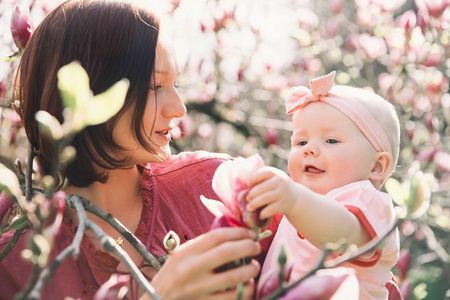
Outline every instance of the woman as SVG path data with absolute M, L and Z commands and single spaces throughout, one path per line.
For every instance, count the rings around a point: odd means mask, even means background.
M 209 198 L 217 199 L 211 188 L 211 180 L 215 170 L 228 156 L 196 152 L 170 157 L 169 141 L 174 119 L 184 116 L 186 110 L 176 89 L 176 83 L 179 72 L 172 49 L 160 33 L 159 19 L 150 12 L 126 2 L 98 0 L 69 0 L 57 8 L 46 17 L 33 34 L 23 54 L 17 79 L 16 94 L 20 104 L 19 110 L 28 138 L 39 154 L 37 158 L 42 174 L 50 173 L 53 154 L 51 145 L 38 129 L 34 116 L 38 110 L 45 110 L 62 121 L 62 106 L 57 84 L 56 73 L 61 67 L 74 61 L 79 61 L 89 75 L 91 88 L 95 94 L 101 93 L 121 79 L 126 78 L 131 82 L 124 106 L 118 113 L 104 124 L 88 127 L 75 137 L 73 144 L 77 151 L 77 158 L 62 172 L 69 181 L 66 193 L 80 195 L 114 216 L 138 237 L 155 256 L 163 256 L 166 252 L 162 244 L 163 238 L 169 230 L 175 231 L 183 241 L 192 240 L 178 248 L 159 272 L 142 263 L 142 258 L 126 240 L 122 247 L 150 280 L 158 295 L 165 299 L 227 299 L 236 297 L 235 285 L 245 281 L 245 297 L 250 298 L 253 292 L 253 278 L 258 274 L 259 264 L 255 262 L 221 273 L 212 272 L 216 267 L 239 258 L 257 255 L 262 251 L 260 245 L 253 241 L 254 234 L 243 228 L 228 228 L 208 232 L 213 217 L 198 200 L 201 193 Z M 119 260 L 100 250 L 102 245 L 92 232 L 87 231 L 84 237 L 78 259 L 65 261 L 43 292 L 42 299 L 91 298 L 97 288 L 113 274 L 128 271 Z M 26 245 L 26 239 L 22 236 L 15 248 L 0 264 L 0 298 L 9 299 L 27 284 L 30 265 L 18 259 L 20 252 Z M 56 241 L 52 258 L 70 244 L 78 223 L 76 212 L 68 209 Z M 99 218 L 88 216 L 108 234 L 114 237 L 118 235 L 112 228 Z M 4 247 L 10 235 L 4 235 L 0 241 L 0 248 Z

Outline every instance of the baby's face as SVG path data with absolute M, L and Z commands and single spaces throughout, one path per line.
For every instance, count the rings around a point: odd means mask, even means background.
M 362 180 L 368 180 L 376 161 L 376 151 L 359 129 L 348 117 L 333 107 L 322 102 L 315 102 L 309 104 L 300 111 L 294 114 L 293 124 L 292 147 L 289 157 L 288 164 L 289 171 L 293 180 L 306 186 L 317 193 L 325 194 L 335 188 L 354 182 Z

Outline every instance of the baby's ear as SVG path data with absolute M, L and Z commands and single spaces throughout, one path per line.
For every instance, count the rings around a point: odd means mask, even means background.
M 376 155 L 376 161 L 370 175 L 369 180 L 374 181 L 386 179 L 391 174 L 392 170 L 392 156 L 390 153 L 386 152 L 377 152 Z

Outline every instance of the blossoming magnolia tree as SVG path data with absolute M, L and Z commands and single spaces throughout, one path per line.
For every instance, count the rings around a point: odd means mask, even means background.
M 406 206 L 420 218 L 411 217 L 400 225 L 402 253 L 394 272 L 405 299 L 445 299 L 450 279 L 449 233 L 450 229 L 450 144 L 449 139 L 450 105 L 449 83 L 450 71 L 450 9 L 448 0 L 363 0 L 345 1 L 341 0 L 321 1 L 297 0 L 219 0 L 209 1 L 187 0 L 157 1 L 176 29 L 175 39 L 182 73 L 179 80 L 180 90 L 189 111 L 174 130 L 174 152 L 197 149 L 225 152 L 235 156 L 249 157 L 258 151 L 266 164 L 286 170 L 286 160 L 290 142 L 290 119 L 284 114 L 284 98 L 291 85 L 305 85 L 312 78 L 337 69 L 336 82 L 371 89 L 395 105 L 401 121 L 402 135 L 400 161 L 391 181 L 386 186 L 398 206 Z M 24 177 L 19 174 L 21 169 L 27 167 L 27 146 L 20 120 L 12 109 L 11 96 L 14 73 L 18 60 L 0 62 L 0 161 L 8 171 L 15 173 L 21 185 L 25 184 Z M 4 58 L 17 56 L 34 26 L 60 1 L 22 0 L 20 11 L 29 16 L 30 22 L 15 9 L 16 0 L 0 1 L 0 55 Z M 0 209 L 2 224 L 10 224 L 11 220 L 2 218 L 11 210 L 8 193 L 2 186 Z M 56 193 L 50 206 L 57 212 L 60 205 Z M 14 168 L 14 160 L 20 158 L 22 166 Z M 418 189 L 420 195 L 430 195 L 418 198 L 414 196 Z M 14 38 L 9 29 L 13 25 Z

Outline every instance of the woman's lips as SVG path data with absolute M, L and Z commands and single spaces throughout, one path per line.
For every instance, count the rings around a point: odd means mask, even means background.
M 168 129 L 166 130 L 158 131 L 154 132 L 163 139 L 167 141 L 165 142 L 169 142 L 171 139 L 171 134 L 170 130 L 172 129 Z

